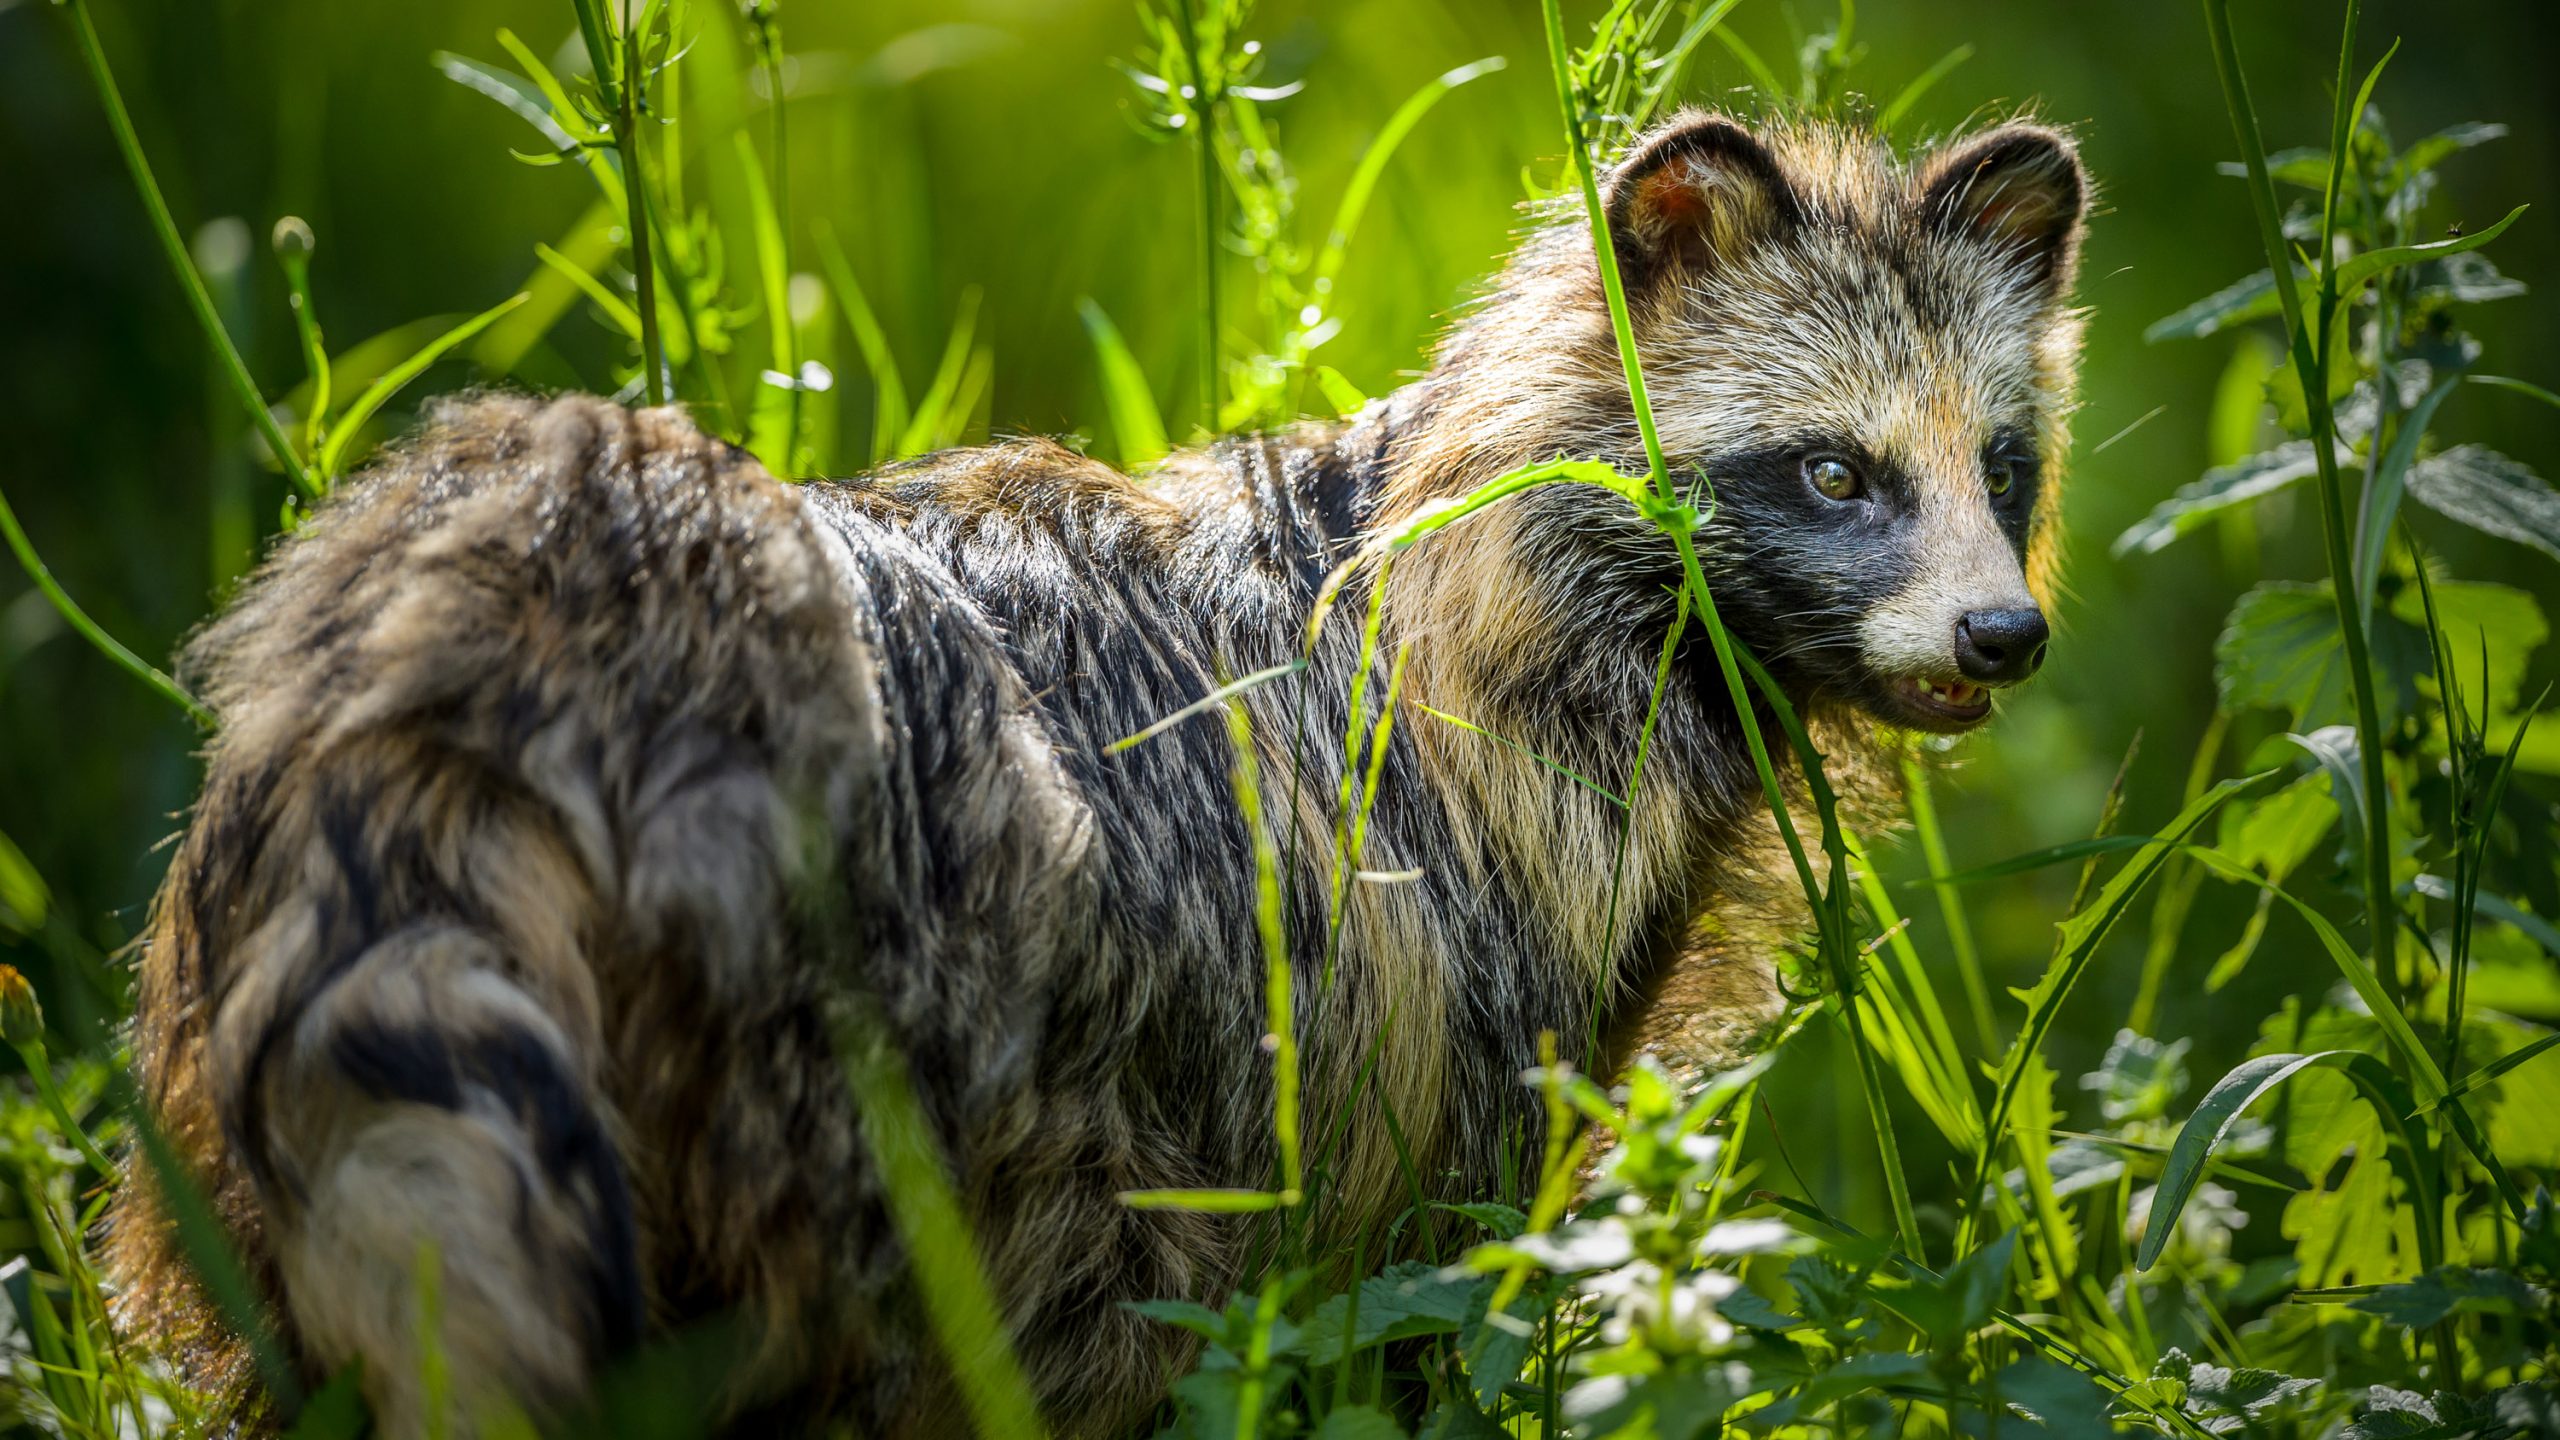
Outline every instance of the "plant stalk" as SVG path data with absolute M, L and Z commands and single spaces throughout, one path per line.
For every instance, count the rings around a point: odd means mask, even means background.
M 1846 945 L 1845 918 L 1826 897 L 1789 810 L 1730 638 L 1702 571 L 1694 540 L 1695 517 L 1683 514 L 1669 475 L 1647 393 L 1622 279 L 1600 201 L 1593 159 L 1585 140 L 1574 89 L 1558 0 L 1541 0 L 1558 102 L 1616 341 L 1659 515 L 1651 517 L 1674 540 L 1685 581 L 1709 638 L 1766 801 L 1817 920 L 1822 950 L 1843 997 L 1871 1124 L 1876 1128 L 1899 1238 L 1917 1250 L 1919 1235 L 1877 1068 L 1856 1022 L 1857 966 Z M 1826 849 L 1832 853 L 1832 884 L 1840 887 L 1847 879 L 1833 820 L 1825 814 Z
M 286 476 L 304 497 L 316 500 L 322 493 L 265 401 L 244 360 L 221 321 L 209 291 L 191 259 L 140 144 L 84 0 L 60 0 L 71 16 L 76 38 L 118 146 L 167 259 L 228 382 Z
M 2359 606 L 2341 476 L 2335 453 L 2335 417 L 2328 398 L 2328 335 L 2336 304 L 2333 249 L 2322 256 L 2316 309 L 2317 339 L 2308 327 L 2265 158 L 2264 142 L 2230 33 L 2227 0 L 2203 0 L 2208 30 L 2288 332 L 2292 359 L 2304 392 L 2316 465 L 2324 545 L 2354 703 L 2365 794 L 2363 879 L 2373 964 L 2386 995 L 2399 999 L 2396 909 L 2391 890 L 2387 791 L 2381 730 L 2367 634 Z M 2348 25 L 2351 39 L 2355 13 L 2351 4 Z
M 642 86 L 639 38 L 626 3 L 620 53 L 620 81 L 615 94 L 615 144 L 621 158 L 627 211 L 626 221 L 635 285 L 635 305 L 640 323 L 644 394 L 652 408 L 666 403 L 665 371 L 654 282 L 651 246 L 644 193 L 645 182 L 637 122 L 638 94 Z

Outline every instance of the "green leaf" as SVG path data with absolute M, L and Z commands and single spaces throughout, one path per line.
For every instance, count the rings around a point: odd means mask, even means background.
M 2386 1285 L 2352 1302 L 2350 1307 L 2404 1327 L 2423 1328 L 2458 1314 L 2530 1314 L 2540 1309 L 2541 1297 L 2523 1281 L 2504 1271 L 2446 1265 L 2406 1283 Z
M 1932 1345 L 1940 1354 L 1954 1354 L 1962 1350 L 1968 1335 L 1992 1321 L 2008 1288 L 2018 1231 L 2012 1229 L 1954 1263 L 1936 1279 L 1915 1276 L 1903 1285 L 1878 1284 L 1871 1292 L 1878 1301 L 1928 1334 Z
M 2309 1055 L 2281 1054 L 2260 1056 L 2244 1061 L 2217 1082 L 2179 1132 L 2164 1165 L 2135 1262 L 2139 1272 L 2151 1269 L 2176 1231 L 2176 1221 L 2203 1174 L 2207 1161 L 2234 1123 L 2252 1103 L 2298 1073 L 2315 1066 L 2340 1071 L 2381 1100 L 2386 1118 L 2395 1125 L 2407 1106 L 2394 1107 L 2387 1097 L 2406 1091 L 2379 1060 L 2360 1051 L 2332 1050 Z
M 2039 1355 L 2028 1355 L 1999 1372 L 1996 1392 L 2012 1411 L 2032 1419 L 2048 1434 L 2067 1437 L 2108 1436 L 2117 1434 L 2106 1392 L 2083 1374 Z
M 1354 1405 L 1332 1410 L 1315 1432 L 1315 1440 L 1406 1440 L 1406 1433 L 1397 1422 L 1381 1410 L 1366 1405 Z
M 1927 1360 L 1919 1355 L 1889 1351 L 1873 1351 L 1855 1355 L 1826 1367 L 1790 1395 L 1772 1405 L 1739 1418 L 1742 1424 L 1757 1431 L 1796 1423 L 1843 1400 L 1894 1384 L 1922 1381 L 1928 1374 Z
M 2411 1118 L 2418 1118 L 2434 1112 L 2445 1102 L 2483 1087 L 2560 1043 L 2560 1032 L 2552 1032 L 2529 1044 L 2501 1056 L 2489 1064 L 2464 1073 L 2449 1088 L 2445 1096 L 2419 1108 Z
M 2174 1381 L 2183 1393 L 2182 1406 L 2192 1413 L 2200 1412 L 2208 1418 L 2231 1417 L 2244 1424 L 2208 1424 L 2206 1428 L 2220 1434 L 2243 1428 L 2250 1417 L 2318 1390 L 2321 1380 L 2294 1376 L 2273 1370 L 2245 1367 L 2226 1367 L 2193 1361 L 2182 1349 L 2171 1348 L 2155 1363 L 2151 1379 Z
M 2514 714 L 2522 703 L 2532 655 L 2549 637 L 2549 624 L 2532 593 L 2506 585 L 2474 581 L 2434 581 L 2431 585 L 2440 626 L 2460 694 L 2476 706 L 2485 695 L 2492 715 Z M 2405 626 L 2413 636 L 2422 635 L 2426 624 L 2425 597 L 2415 585 L 2405 587 L 2396 598 L 2388 617 L 2377 621 L 2376 632 Z
M 1349 1344 L 1354 1351 L 1421 1335 L 1458 1333 L 1482 1306 L 1491 1282 L 1468 1272 L 1445 1277 L 1440 1267 L 1421 1261 L 1407 1261 L 1361 1282 L 1356 1320 L 1351 1317 L 1349 1296 L 1333 1295 L 1318 1306 L 1299 1331 L 1297 1352 L 1329 1361 L 1343 1352 L 1346 1324 L 1352 1325 Z
M 284 1440 L 355 1440 L 366 1433 L 370 1415 L 361 1389 L 362 1373 L 359 1365 L 349 1364 L 309 1398 Z
M 1162 419 L 1142 368 L 1112 321 L 1098 304 L 1088 297 L 1078 299 L 1079 312 L 1097 355 L 1104 398 L 1118 446 L 1120 465 L 1131 470 L 1153 464 L 1171 450 Z
M 2353 713 L 2335 609 L 2327 582 L 2268 582 L 2252 589 L 2238 600 L 2215 647 L 2217 682 L 2226 708 L 2271 707 L 2288 713 L 2299 731 L 2352 721 Z M 2375 624 L 2371 637 L 2377 683 L 2377 707 L 2386 728 L 2418 703 L 2415 676 L 2429 668 L 2425 634 L 2405 624 Z
M 2528 294 L 2527 285 L 2502 273 L 2484 254 L 2472 252 L 2446 258 L 2427 267 L 2413 288 L 2413 297 L 2421 300 L 2436 299 L 2464 303 L 2484 303 Z
M 974 286 L 964 290 L 934 377 L 913 410 L 895 448 L 896 458 L 907 458 L 926 453 L 967 422 L 965 412 L 955 421 L 949 412 L 955 408 L 971 358 L 983 292 Z
M 2146 884 L 2157 875 L 2172 853 L 2226 801 L 2260 784 L 2276 772 L 2270 771 L 2223 781 L 2193 799 L 2102 886 L 2088 904 L 2059 925 L 2060 936 L 2052 962 L 2032 990 L 2016 993 L 2029 1010 L 2022 1032 L 2003 1060 L 1975 1168 L 1976 1176 L 1989 1176 L 1991 1157 L 1999 1146 L 2029 1061 L 2039 1056 L 2060 1008 L 2100 945 Z
M 2497 123 L 2465 122 L 2450 126 L 2412 144 L 2400 154 L 2394 166 L 2394 190 L 2412 175 L 2434 168 L 2453 153 L 2504 137 L 2509 133 L 2507 126 Z
M 2409 468 L 2406 481 L 2408 496 L 2451 519 L 2491 535 L 2526 544 L 2560 560 L 2560 494 L 2524 464 L 2477 445 L 2462 445 L 2419 461 Z
M 2280 308 L 2271 270 L 2261 270 L 2156 322 L 2146 329 L 2142 338 L 2149 344 L 2171 339 L 2201 338 L 2238 324 L 2275 315 Z
M 592 301 L 618 331 L 635 343 L 640 339 L 642 332 L 640 317 L 629 301 L 615 293 L 585 267 L 547 244 L 537 242 L 534 248 L 538 259 L 546 266 L 562 276 Z M 682 336 L 682 327 L 669 331 L 670 339 Z
M 1442 1204 L 1434 1208 L 1465 1216 L 1486 1228 L 1496 1239 L 1507 1240 L 1516 1238 L 1528 1228 L 1527 1214 L 1509 1205 L 1487 1202 L 1459 1204 Z
M 1331 365 L 1317 365 L 1313 371 L 1319 389 L 1338 416 L 1346 418 L 1356 415 L 1370 403 L 1370 398 Z
M 1971 43 L 1959 44 L 1915 78 L 1878 113 L 1874 126 L 1879 133 L 1890 135 L 1913 106 L 1949 74 L 1973 56 L 1976 49 Z
M 1329 291 L 1347 255 L 1348 248 L 1387 162 L 1425 115 L 1453 89 L 1505 67 L 1504 57 L 1492 56 L 1452 69 L 1426 83 L 1398 107 L 1364 151 L 1339 200 L 1323 246 L 1311 271 L 1310 286 L 1319 296 Z
M 2310 857 L 2339 814 L 2321 775 L 2307 775 L 2260 799 L 2231 802 L 2221 816 L 2219 848 L 2233 859 L 2279 881 Z
M 1207 1306 L 1186 1300 L 1161 1299 L 1123 1302 L 1123 1306 L 1134 1313 L 1188 1330 L 1215 1343 L 1228 1338 L 1229 1325 L 1225 1313 Z
M 908 403 L 903 379 L 883 329 L 831 227 L 822 218 L 814 229 L 821 263 L 831 291 L 852 332 L 874 386 L 873 438 L 868 460 L 875 465 L 893 458 L 908 420 Z
M 2336 293 L 2342 297 L 2352 296 L 2364 284 L 2390 270 L 2450 256 L 2483 246 L 2507 230 L 2529 207 L 2520 205 L 2494 224 L 2477 232 L 2438 242 L 2380 248 L 2359 253 L 2338 268 L 2335 279 Z
M 2393 443 L 2376 468 L 2359 512 L 2355 560 L 2360 614 L 2369 617 L 2376 586 L 2410 467 L 2436 409 L 2461 381 L 2456 377 L 2439 382 L 2403 419 Z
M 531 298 L 529 292 L 521 292 L 442 333 L 369 386 L 332 428 L 323 448 L 319 468 L 325 477 L 339 474 L 347 449 L 363 426 L 394 394 L 416 379 L 444 355 Z
M 51 907 L 49 889 L 22 850 L 4 833 L 0 833 L 0 926 L 21 934 L 32 934 L 41 928 Z
M 2117 538 L 2110 550 L 2115 557 L 2156 552 L 2222 513 L 2287 489 L 2317 474 L 2317 457 L 2309 441 L 2290 441 L 2278 447 L 2213 470 L 2181 488 Z
M 2288 734 L 2282 737 L 2310 754 L 2330 779 L 2329 795 L 2350 837 L 2362 834 L 2367 804 L 2360 767 L 2360 744 L 2353 725 L 2329 725 L 2308 735 Z

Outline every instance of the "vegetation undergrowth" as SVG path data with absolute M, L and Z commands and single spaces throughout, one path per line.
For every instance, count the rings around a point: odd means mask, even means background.
M 1921 752 L 1905 768 L 1912 824 L 1950 952 L 1924 954 L 1834 801 L 1814 737 L 1721 620 L 1691 535 L 1715 504 L 1713 475 L 1676 473 L 1661 447 L 1600 207 L 1596 165 L 1665 106 L 1709 37 L 1742 65 L 1769 110 L 1862 113 L 1887 132 L 1970 53 L 1953 50 L 1882 107 L 1854 99 L 1855 7 L 1799 44 L 1793 84 L 1722 23 L 1737 0 L 1611 0 L 1578 47 L 1553 0 L 1542 7 L 1564 164 L 1545 200 L 1590 221 L 1646 470 L 1558 455 L 1384 533 L 1326 584 L 1300 662 L 1240 677 L 1168 723 L 1217 710 L 1236 734 L 1236 798 L 1258 840 L 1277 1164 L 1265 1188 L 1129 1194 L 1127 1204 L 1221 1212 L 1254 1229 L 1253 1270 L 1222 1305 L 1170 1296 L 1142 1308 L 1201 1341 L 1162 1416 L 1167 1435 L 1257 1437 L 2109 1434 L 2383 1437 L 2560 1434 L 2560 1207 L 2550 1196 L 2559 1039 L 2504 1009 L 2560 956 L 2560 848 L 2516 772 L 2553 749 L 2523 677 L 2549 626 L 2524 590 L 2455 578 L 2406 525 L 2409 507 L 2560 557 L 2560 498 L 2522 463 L 2430 429 L 2463 385 L 2560 398 L 2480 367 L 2465 308 L 2516 293 L 2480 251 L 2519 218 L 2430 241 L 2438 167 L 2502 131 L 2472 124 L 2396 145 L 2374 101 L 2391 53 L 2360 71 L 2356 3 L 2347 2 L 2325 146 L 2268 152 L 2221 0 L 2203 3 L 2246 196 L 2269 266 L 2151 327 L 2160 342 L 2238 335 L 2216 466 L 2120 538 L 2124 564 L 2207 530 L 2246 541 L 2256 511 L 2313 489 L 2326 572 L 2242 595 L 2215 652 L 2220 706 L 2174 814 L 2126 816 L 2112 793 L 2083 840 L 1952 873 Z M 1551 1123 L 1500 1193 L 1412 1208 L 1342 1257 L 1313 1250 L 1334 1148 L 1359 1115 L 1302 1112 L 1283 879 L 1303 863 L 1328 876 L 1337 935 L 1395 725 L 1405 656 L 1380 653 L 1381 612 L 1398 554 L 1546 484 L 1604 487 L 1659 529 L 1684 578 L 1663 664 L 1692 624 L 1707 637 L 1814 928 L 1788 969 L 1803 999 L 1755 1060 L 1686 1091 L 1656 1064 L 1595 1078 L 1554 1060 L 1530 1074 Z M 539 140 L 527 163 L 577 167 L 595 198 L 571 231 L 533 249 L 521 290 L 471 317 L 439 317 L 332 354 L 312 294 L 313 230 L 289 216 L 274 228 L 306 374 L 272 399 L 253 380 L 143 158 L 85 0 L 60 2 L 163 251 L 271 464 L 289 527 L 356 466 L 399 394 L 454 357 L 500 376 L 577 306 L 626 347 L 604 387 L 635 403 L 674 399 L 787 477 L 858 468 L 983 433 L 996 363 L 965 300 L 930 377 L 910 388 L 839 237 L 790 209 L 782 15 L 772 0 L 572 0 L 575 52 L 493 37 L 509 64 L 439 54 L 443 74 L 514 112 Z M 1143 123 L 1188 150 L 1199 247 L 1196 429 L 1266 428 L 1368 399 L 1322 360 L 1351 241 L 1397 147 L 1445 96 L 1503 64 L 1491 56 L 1445 73 L 1386 118 L 1317 237 L 1305 227 L 1276 116 L 1301 87 L 1268 82 L 1248 0 L 1145 0 L 1131 82 Z M 25 1068 L 0 1097 L 8 1333 L 0 1425 L 58 1436 L 198 1434 L 197 1397 L 114 1335 L 92 1245 L 118 1146 L 160 1155 L 111 1054 L 56 1058 L 26 982 L 0 970 L 0 1027 Z M 1039 1428 L 893 1052 L 855 1032 L 843 1046 L 972 1418 L 986 1434 Z M 1341 774 L 1331 855 L 1278 850 L 1239 694 L 1310 664 L 1342 593 L 1368 585 L 1346 729 Z M 2188 1041 L 2149 1033 L 2164 986 L 2223 990 L 2286 938 L 2338 980 L 2267 1017 L 2252 1053 L 2189 1101 Z M 2046 1043 L 2107 938 L 2148 900 L 2149 944 L 2130 1024 L 2080 1085 L 2095 1117 L 2074 1127 Z M 2036 985 L 1997 1001 L 1966 914 L 1971 889 L 2073 863 L 2079 876 Z M 118 1012 L 125 982 L 0 836 L 0 925 L 52 951 L 87 988 L 49 1000 Z M 1082 303 L 1116 459 L 1142 470 L 1176 431 L 1111 316 Z M 1852 1065 L 1862 1136 L 1783 1135 L 1761 1089 L 1824 1034 Z M 2 501 L 0 528 L 49 601 L 109 658 L 208 726 L 212 716 L 78 609 Z M 163 1165 L 187 1247 L 229 1315 L 258 1335 L 257 1304 L 205 1206 Z M 348 1376 L 305 1397 L 270 1355 L 276 1411 L 296 1436 L 352 1436 L 367 1424 Z M 615 1404 L 585 1422 L 604 1433 L 693 1434 L 689 1406 Z M 2237 937 L 2188 935 L 2205 884 L 2235 886 L 2255 908 Z M 1805 1175 L 1813 1163 L 1872 1175 L 1878 1214 L 1841 1213 Z M 1628 739 L 1625 780 L 1573 775 L 1632 814 L 1652 725 Z M 868 377 L 868 438 L 847 435 L 838 360 Z M 1956 1162 L 1943 1178 L 1905 1165 L 1912 1116 Z M 2285 1243 L 2239 1246 L 2242 1230 L 2271 1221 Z M 2322 909 L 2351 894 L 2362 933 Z M 1229 315 L 1240 272 L 1253 323 Z

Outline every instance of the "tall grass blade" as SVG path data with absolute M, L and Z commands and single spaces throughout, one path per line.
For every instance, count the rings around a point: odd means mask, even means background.
M 364 426 L 385 403 L 445 355 L 530 299 L 529 293 L 521 292 L 449 329 L 376 380 L 356 400 L 331 429 L 320 455 L 320 473 L 330 481 L 340 474 L 348 451 Z
M 1144 370 L 1107 314 L 1090 296 L 1078 299 L 1078 311 L 1096 352 L 1103 395 L 1123 469 L 1144 468 L 1163 458 L 1172 449 Z

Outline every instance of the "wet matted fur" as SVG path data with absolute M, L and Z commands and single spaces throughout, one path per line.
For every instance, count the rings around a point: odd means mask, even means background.
M 564 1406 L 645 1337 L 733 1316 L 744 1342 L 724 1405 L 766 1427 L 841 1415 L 880 1435 L 946 1434 L 963 1423 L 904 1265 L 835 1044 L 848 1013 L 872 1015 L 903 1057 L 1041 1401 L 1064 1431 L 1107 1435 L 1142 1419 L 1184 1351 L 1123 1300 L 1222 1297 L 1241 1266 L 1239 1221 L 1122 1206 L 1125 1189 L 1267 1184 L 1274 1163 L 1252 845 L 1231 794 L 1228 730 L 1209 715 L 1118 754 L 1108 746 L 1237 676 L 1297 656 L 1318 585 L 1369 534 L 1521 463 L 1564 452 L 1642 466 L 1585 228 L 1561 215 L 1534 231 L 1426 376 L 1348 423 L 1217 442 L 1138 480 L 1033 439 L 935 455 L 850 481 L 787 487 L 674 411 L 498 395 L 454 402 L 324 505 L 189 648 L 186 669 L 223 723 L 144 946 L 135 1053 L 148 1097 L 235 1235 L 307 1375 L 362 1360 L 368 1394 L 394 1435 L 422 1433 L 414 1279 L 425 1254 L 441 1266 L 442 1342 L 461 1402 Z M 1542 1113 L 1517 1079 L 1548 1030 L 1586 1067 L 1648 1042 L 1697 1059 L 1726 1051 L 1772 1011 L 1768 956 L 1801 922 L 1729 703 L 1697 626 L 1679 650 L 1633 815 L 1523 752 L 1622 787 L 1672 611 L 1672 552 L 1612 497 L 1566 486 L 1532 493 L 1441 533 L 1397 562 L 1378 661 L 1410 645 L 1403 695 L 1516 741 L 1517 748 L 1408 712 L 1384 757 L 1364 866 L 1418 878 L 1351 886 L 1337 969 L 1322 975 L 1339 764 L 1358 626 L 1329 625 L 1308 668 L 1245 697 L 1275 841 L 1298 858 L 1285 889 L 1311 1114 L 1348 1137 L 1329 1162 L 1323 1222 L 1347 1236 L 1407 1203 L 1383 1108 L 1437 1194 L 1481 1194 L 1509 1144 L 1536 1151 Z M 1869 135 L 1684 115 L 1646 137 L 1612 173 L 1608 202 L 1665 442 L 1685 484 L 1716 478 L 1701 554 L 1727 620 L 1812 714 L 1854 797 L 1881 805 L 1876 722 L 1930 723 L 1908 697 L 1952 675 L 1956 621 L 2042 593 L 2079 330 L 2068 300 L 2087 188 L 2067 138 L 2015 123 L 1902 163 Z M 139 1182 L 113 1224 L 122 1319 L 237 1396 L 249 1377 Z M 1852 495 L 1807 488 L 1815 460 L 1850 467 Z

